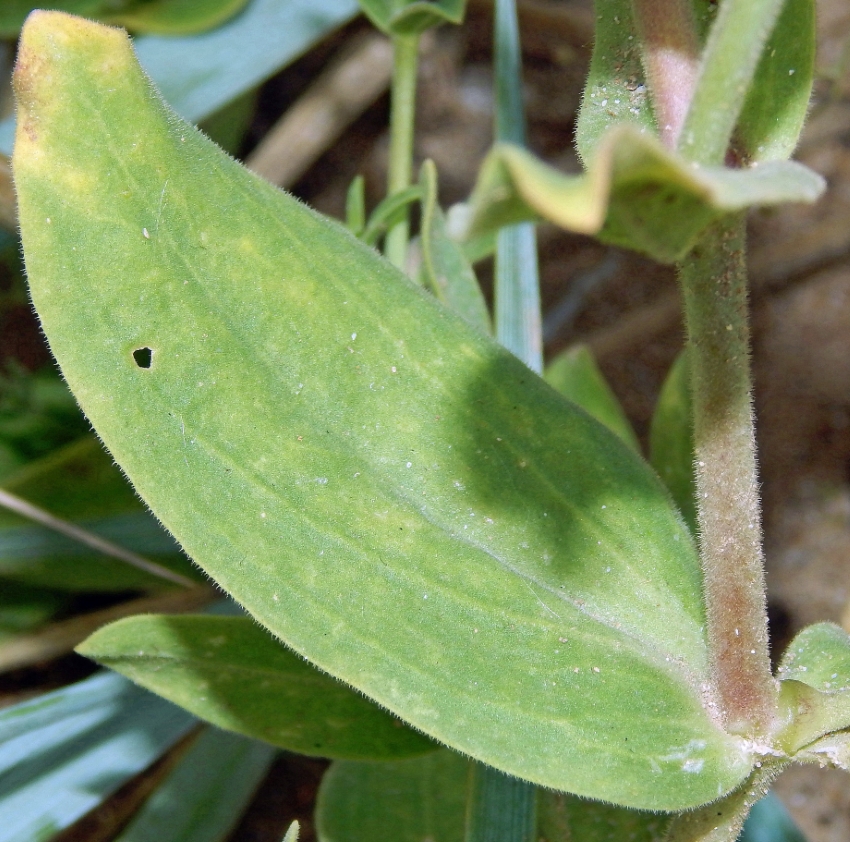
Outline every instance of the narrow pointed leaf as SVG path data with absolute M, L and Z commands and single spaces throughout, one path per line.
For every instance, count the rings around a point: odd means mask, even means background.
M 225 842 L 235 827 L 273 761 L 275 752 L 272 747 L 213 728 L 207 728 L 148 800 L 115 842 Z
M 142 2 L 136 1 L 124 11 L 112 14 L 108 8 L 103 18 L 106 22 L 125 27 L 130 31 L 164 35 L 186 35 L 198 33 L 217 27 L 242 10 L 250 0 L 146 0 Z
M 463 252 L 462 246 L 449 236 L 444 215 L 438 203 L 437 188 L 437 173 L 435 165 L 429 160 L 424 163 L 420 172 L 420 188 L 422 193 L 421 241 L 423 274 L 428 288 L 449 308 L 486 334 L 493 332 L 488 308 L 473 269 Z
M 291 824 L 283 838 L 282 842 L 298 842 L 300 830 L 300 823 L 296 820 L 291 823 Z
M 506 224 L 540 217 L 575 233 L 594 234 L 604 242 L 640 251 L 662 262 L 673 262 L 682 258 L 692 247 L 700 233 L 718 217 L 754 206 L 769 206 L 789 202 L 814 202 L 824 190 L 823 178 L 797 162 L 770 161 L 748 169 L 697 167 L 664 149 L 658 141 L 625 125 L 612 129 L 603 139 L 585 175 L 566 176 L 517 146 L 496 145 L 483 164 L 471 199 L 472 211 L 467 237 L 475 237 Z
M 2 484 L 5 489 L 59 517 L 184 575 L 198 576 L 174 541 L 147 511 L 111 458 L 93 437 L 87 437 L 23 468 Z M 71 591 L 115 591 L 172 586 L 163 580 L 118 560 L 96 552 L 80 543 L 4 509 L 0 509 L 0 577 L 33 585 Z
M 0 744 L 0 842 L 29 842 L 46 839 L 69 826 L 107 798 L 124 783 L 147 767 L 191 729 L 196 721 L 189 714 L 117 676 L 99 676 L 75 686 L 0 712 L 0 734 L 6 738 Z
M 414 185 L 390 195 L 380 202 L 370 215 L 368 221 L 360 235 L 361 239 L 368 244 L 374 246 L 385 233 L 390 228 L 406 215 L 409 205 L 420 200 L 422 191 L 418 185 Z
M 416 759 L 379 763 L 336 761 L 324 776 L 318 795 L 316 811 L 316 829 L 320 842 L 374 842 L 378 840 L 392 840 L 396 842 L 463 842 L 470 761 L 460 755 L 444 749 Z
M 546 369 L 544 376 L 547 382 L 560 393 L 583 409 L 607 427 L 639 454 L 640 446 L 633 429 L 625 414 L 619 401 L 599 369 L 590 350 L 585 346 L 579 345 L 568 349 L 557 356 Z
M 411 0 L 359 0 L 362 10 L 376 27 L 387 34 L 394 35 L 406 35 L 418 33 L 443 23 L 458 24 L 462 22 L 465 10 L 466 0 Z
M 450 313 L 349 233 L 248 173 L 166 110 L 141 73 L 121 33 L 55 13 L 39 13 L 25 29 L 16 77 L 20 114 L 15 166 L 27 267 L 37 308 L 63 372 L 94 426 L 148 503 L 194 559 L 256 619 L 301 654 L 433 737 L 521 778 L 633 806 L 673 810 L 706 802 L 746 777 L 753 762 L 746 742 L 721 732 L 702 704 L 708 669 L 698 563 L 693 543 L 653 471 L 614 436 L 560 397 L 512 356 Z
M 285 647 L 247 617 L 145 615 L 128 618 L 104 627 L 77 648 L 78 652 L 121 673 L 137 683 L 165 697 L 212 724 L 302 754 L 351 759 L 384 759 L 434 751 L 434 743 L 406 726 L 345 685 L 320 672 Z
M 696 491 L 694 469 L 694 450 L 690 375 L 686 352 L 682 352 L 677 358 L 664 381 L 653 416 L 650 429 L 650 462 L 670 492 L 693 534 L 697 535 Z
M 772 34 L 766 45 L 733 136 L 733 148 L 744 161 L 784 160 L 790 157 L 796 147 L 807 114 L 814 76 L 816 45 L 815 0 L 786 0 Z
M 669 816 L 628 809 L 598 802 L 578 798 L 569 794 L 540 791 L 539 796 L 538 828 L 540 836 L 546 842 L 627 842 L 663 842 L 666 828 L 670 821 Z

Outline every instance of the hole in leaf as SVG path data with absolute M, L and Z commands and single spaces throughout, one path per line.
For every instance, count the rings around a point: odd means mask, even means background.
M 153 349 L 146 347 L 142 347 L 133 351 L 133 357 L 136 363 L 139 368 L 148 369 L 151 367 L 152 361 Z

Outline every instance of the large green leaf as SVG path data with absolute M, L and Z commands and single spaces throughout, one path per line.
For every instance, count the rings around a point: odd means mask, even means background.
M 56 13 L 40 13 L 25 28 L 16 76 L 20 116 L 15 161 L 23 240 L 34 300 L 64 374 L 96 429 L 149 504 L 195 560 L 264 625 L 297 651 L 427 733 L 492 765 L 535 782 L 640 808 L 679 809 L 717 797 L 747 776 L 753 759 L 745 741 L 722 733 L 702 704 L 708 673 L 699 567 L 693 543 L 652 470 L 610 432 L 557 395 L 517 360 L 446 310 L 349 233 L 244 170 L 163 107 L 120 33 Z
M 664 149 L 656 138 L 625 124 L 613 128 L 602 138 L 585 175 L 565 175 L 519 147 L 504 144 L 495 146 L 483 164 L 471 200 L 472 210 L 468 233 L 471 238 L 514 222 L 541 217 L 568 230 L 597 236 L 602 241 L 640 251 L 664 263 L 679 260 L 689 251 L 702 231 L 718 217 L 754 206 L 770 206 L 788 202 L 814 202 L 824 190 L 823 178 L 797 162 L 771 161 L 746 169 L 707 166 L 697 167 Z
M 4 488 L 57 516 L 89 530 L 131 551 L 139 553 L 184 575 L 193 575 L 193 569 L 174 541 L 147 511 L 110 457 L 94 437 L 89 436 L 21 469 L 2 484 Z M 79 543 L 4 509 L 0 509 L 0 577 L 30 584 L 72 591 L 112 591 L 169 586 L 165 581 L 116 559 L 102 555 Z
M 318 795 L 316 813 L 316 829 L 320 842 L 374 842 L 379 839 L 401 842 L 463 842 L 470 761 L 457 753 L 444 749 L 419 758 L 384 763 L 339 761 L 334 763 L 324 776 Z
M 217 726 L 303 754 L 352 759 L 380 759 L 419 754 L 433 750 L 435 745 L 344 685 L 317 670 L 283 646 L 247 617 L 145 615 L 127 618 L 103 627 L 77 648 L 78 652 L 111 668 Z

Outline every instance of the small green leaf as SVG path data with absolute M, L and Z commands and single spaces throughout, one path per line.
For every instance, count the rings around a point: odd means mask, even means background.
M 781 701 L 788 720 L 780 736 L 780 742 L 789 753 L 794 753 L 821 737 L 850 727 L 850 636 L 838 626 L 830 623 L 819 623 L 806 628 L 795 637 L 782 659 L 779 669 L 781 681 Z
M 361 174 L 354 178 L 349 186 L 346 196 L 346 225 L 353 235 L 359 236 L 363 233 L 366 223 L 365 196 L 365 179 Z
M 833 692 L 850 689 L 850 635 L 836 624 L 824 622 L 806 627 L 796 635 L 783 656 L 778 672 L 782 681 L 791 679 L 804 683 L 820 691 Z
M 106 4 L 106 13 L 101 17 L 105 22 L 125 27 L 131 31 L 164 35 L 187 35 L 199 33 L 211 29 L 220 25 L 243 9 L 250 0 L 137 0 L 127 4 L 127 9 L 112 14 Z
M 540 790 L 538 797 L 538 829 L 540 838 L 546 842 L 664 842 L 666 828 L 670 820 L 668 816 L 628 809 L 598 802 L 578 798 L 569 794 Z
M 300 831 L 300 823 L 296 820 L 291 823 L 282 841 L 283 842 L 298 842 Z
M 407 760 L 379 763 L 336 761 L 325 775 L 318 793 L 316 813 L 316 828 L 320 842 L 375 842 L 380 839 L 395 842 L 463 842 L 470 761 L 454 752 L 444 749 L 421 757 Z
M 577 233 L 594 234 L 602 241 L 642 252 L 662 262 L 676 262 L 689 251 L 702 231 L 718 217 L 754 206 L 768 206 L 789 202 L 814 202 L 824 190 L 823 178 L 797 162 L 770 161 L 748 169 L 697 167 L 664 149 L 656 139 L 629 126 L 616 126 L 604 137 L 585 175 L 566 176 L 517 146 L 496 145 L 483 164 L 471 199 L 472 211 L 467 237 L 479 236 L 501 226 L 538 216 Z
M 466 0 L 359 0 L 362 10 L 375 26 L 383 32 L 392 35 L 410 35 L 420 33 L 432 27 L 445 23 L 460 24 L 464 18 Z
M 687 352 L 683 351 L 676 359 L 663 384 L 650 426 L 650 462 L 666 485 L 691 530 L 693 535 L 697 535 L 696 489 L 695 485 L 690 373 L 687 361 Z
M 545 380 L 560 393 L 583 409 L 607 427 L 638 453 L 640 452 L 640 445 L 632 427 L 625 414 L 619 401 L 599 369 L 590 350 L 586 346 L 578 345 L 567 349 L 557 356 L 548 366 L 544 375 Z
M 370 246 L 375 246 L 381 237 L 400 220 L 404 218 L 409 205 L 421 199 L 421 188 L 417 185 L 413 185 L 385 197 L 370 214 L 367 224 L 359 237 Z
M 461 245 L 449 236 L 444 215 L 438 204 L 437 189 L 437 171 L 432 161 L 427 160 L 420 169 L 420 183 L 422 206 L 421 231 L 422 268 L 426 281 L 425 286 L 430 289 L 438 299 L 472 325 L 487 334 L 491 334 L 492 326 L 487 305 L 471 265 L 464 255 Z
M 595 4 L 594 46 L 576 127 L 576 147 L 585 165 L 590 166 L 602 144 L 603 137 L 615 123 L 632 126 L 639 132 L 657 135 L 657 130 L 641 59 L 639 37 L 634 19 L 632 0 L 607 0 Z
M 94 437 L 88 436 L 21 469 L 2 484 L 5 489 L 61 518 L 72 522 L 184 575 L 198 577 L 196 571 L 172 539 L 146 510 L 112 459 Z M 81 544 L 4 509 L 0 509 L 0 577 L 33 585 L 71 591 L 115 591 L 164 587 L 163 580 L 115 559 L 97 553 Z
M 434 744 L 341 683 L 320 672 L 279 643 L 247 617 L 143 615 L 122 620 L 102 628 L 80 645 L 76 651 L 109 667 L 215 725 L 301 754 L 348 759 L 382 759 L 415 755 L 434 750 Z
M 292 648 L 427 734 L 499 769 L 539 784 L 640 808 L 673 810 L 702 804 L 743 781 L 754 761 L 745 740 L 722 732 L 704 706 L 701 688 L 709 679 L 700 568 L 693 542 L 652 469 L 618 439 L 557 394 L 511 355 L 446 309 L 348 232 L 247 172 L 166 109 L 141 72 L 122 33 L 56 13 L 38 13 L 25 27 L 16 74 L 20 113 L 15 162 L 22 234 L 33 298 L 64 374 L 95 428 L 152 508 L 191 556 L 256 619 Z M 146 367 L 133 354 L 148 349 Z
M 224 842 L 234 829 L 274 759 L 275 750 L 269 746 L 212 728 L 205 728 L 177 765 L 159 785 L 115 842 Z
M 795 148 L 807 114 L 814 75 L 816 45 L 815 0 L 785 0 L 783 9 L 763 53 L 733 136 L 733 148 L 744 161 L 784 160 L 790 157 Z

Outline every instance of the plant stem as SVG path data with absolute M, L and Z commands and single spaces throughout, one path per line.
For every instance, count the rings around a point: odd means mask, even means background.
M 704 50 L 699 76 L 679 142 L 679 150 L 687 159 L 704 164 L 723 164 L 735 126 L 744 103 L 765 44 L 770 35 L 785 0 L 724 0 L 721 4 Z
M 465 842 L 533 842 L 536 834 L 536 788 L 526 783 L 483 764 L 474 763 L 472 767 L 469 808 L 467 818 Z
M 756 738 L 767 736 L 774 718 L 777 692 L 770 670 L 760 511 L 752 403 L 745 256 L 744 216 L 735 214 L 711 226 L 679 268 L 688 330 L 694 420 L 695 468 L 700 544 L 710 652 L 716 693 L 726 730 Z
M 642 58 L 661 139 L 667 148 L 675 150 L 696 83 L 700 53 L 700 48 L 691 0 L 633 0 L 635 19 L 640 34 Z
M 391 95 L 390 140 L 387 195 L 390 196 L 408 187 L 411 182 L 414 135 L 415 101 L 418 64 L 419 35 L 393 35 L 394 56 Z M 409 223 L 406 212 L 404 218 L 388 232 L 385 243 L 385 257 L 401 269 L 405 264 L 409 235 Z

